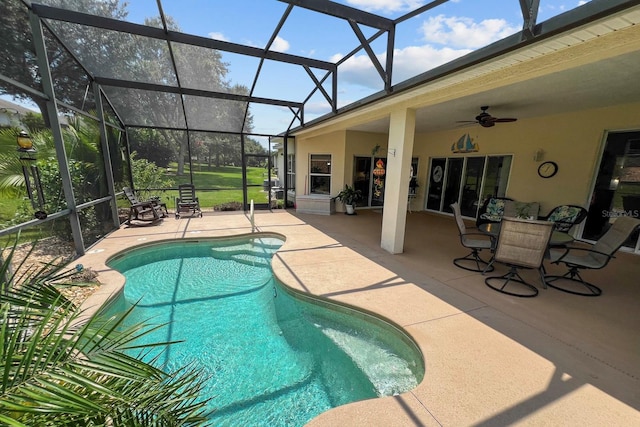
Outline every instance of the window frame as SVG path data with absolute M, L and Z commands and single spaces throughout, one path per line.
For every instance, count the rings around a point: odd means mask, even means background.
M 332 153 L 309 153 L 309 175 L 308 182 L 309 194 L 327 195 L 331 195 L 332 173 Z M 317 161 L 326 162 L 328 172 L 324 172 L 314 171 L 314 156 L 318 157 Z M 328 189 L 321 191 L 317 191 L 317 186 L 314 186 L 315 178 L 325 178 L 329 180 L 324 186 Z

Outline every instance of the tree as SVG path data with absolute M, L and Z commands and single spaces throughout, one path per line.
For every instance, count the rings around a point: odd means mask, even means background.
M 47 23 L 55 33 L 55 38 L 45 30 L 46 42 L 56 98 L 75 106 L 87 109 L 85 95 L 90 79 L 75 60 L 58 42 L 56 37 L 63 41 L 87 68 L 95 75 L 177 86 L 177 80 L 167 43 L 152 38 L 132 37 L 124 33 L 52 20 Z M 0 72 L 31 87 L 40 88 L 40 80 L 26 7 L 18 0 L 6 0 L 0 18 Z M 173 42 L 173 56 L 182 86 L 210 91 L 248 95 L 249 89 L 244 86 L 231 84 L 228 80 L 228 64 L 224 63 L 220 52 L 205 48 Z M 185 122 L 179 95 L 171 93 L 115 88 L 108 88 L 113 93 L 110 98 L 117 98 L 119 114 L 130 119 L 130 123 L 177 127 Z M 225 126 L 234 132 L 251 132 L 251 116 L 244 122 L 247 103 L 195 96 L 184 96 L 190 128 L 213 128 Z M 47 4 L 116 19 L 125 19 L 128 13 L 126 3 L 119 0 L 55 0 Z M 182 176 L 189 153 L 188 139 L 185 131 L 156 129 L 158 147 L 167 148 L 162 155 L 166 158 L 169 151 L 177 164 L 177 174 Z M 32 97 L 8 83 L 0 80 L 0 94 L 11 94 L 18 98 L 27 99 Z M 231 144 L 223 137 L 216 145 L 227 152 L 239 152 L 239 144 Z M 173 31 L 181 31 L 175 19 L 166 16 L 167 27 Z M 145 19 L 145 25 L 163 27 L 159 17 Z M 46 121 L 46 103 L 40 98 L 32 99 L 40 108 Z M 167 160 L 149 159 L 163 166 Z M 145 151 L 140 147 L 135 148 L 141 154 Z M 149 152 L 157 148 L 152 146 Z M 223 153 L 211 153 L 216 156 Z
M 30 133 L 41 131 L 46 129 L 45 122 L 41 113 L 27 112 L 22 118 L 22 123 L 26 126 Z
M 2 12 L 0 16 L 0 73 L 28 86 L 41 90 L 41 77 L 38 71 L 36 55 L 26 6 L 19 0 L 5 0 L 2 4 Z M 48 56 L 51 66 L 51 73 L 55 88 L 56 98 L 73 105 L 83 105 L 85 92 L 89 79 L 77 63 L 51 35 L 47 30 L 45 36 Z M 71 46 L 75 44 L 90 46 L 100 46 L 104 49 L 111 49 L 115 52 L 121 52 L 117 49 L 120 41 L 104 37 L 104 33 L 93 29 L 81 29 L 76 26 L 58 25 L 56 29 Z M 119 0 L 57 0 L 67 8 L 122 20 L 127 16 L 126 3 L 121 4 Z M 0 94 L 13 95 L 16 99 L 32 101 L 39 107 L 47 126 L 50 126 L 46 112 L 46 102 L 42 99 L 35 97 L 0 79 Z M 47 2 L 55 6 L 57 2 Z

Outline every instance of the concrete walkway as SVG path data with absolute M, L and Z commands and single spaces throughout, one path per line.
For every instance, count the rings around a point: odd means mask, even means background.
M 450 260 L 467 254 L 460 245 L 453 218 L 420 212 L 408 214 L 405 253 L 393 256 L 380 248 L 381 213 L 360 210 L 356 217 L 339 214 L 329 216 L 299 215 L 283 211 L 256 211 L 256 231 L 277 232 L 287 239 L 272 261 L 274 273 L 285 285 L 373 311 L 398 323 L 415 339 L 424 354 L 426 370 L 424 380 L 417 388 L 400 396 L 357 402 L 330 410 L 310 422 L 309 426 L 492 426 L 513 425 L 640 426 L 640 257 L 621 252 L 605 270 L 589 272 L 584 276 L 602 286 L 604 295 L 594 298 L 575 296 L 552 289 L 541 289 L 538 298 L 522 299 L 502 295 L 485 286 L 483 276 L 456 268 Z M 105 266 L 107 257 L 138 244 L 167 239 L 238 235 L 251 232 L 250 220 L 243 212 L 208 213 L 202 218 L 165 219 L 160 225 L 143 227 L 122 226 L 77 261 L 99 272 L 101 288 L 84 305 L 96 309 L 108 296 L 123 285 L 123 277 Z M 524 273 L 535 282 L 537 275 L 534 271 Z

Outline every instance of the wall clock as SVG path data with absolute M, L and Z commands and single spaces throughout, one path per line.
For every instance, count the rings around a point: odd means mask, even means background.
M 558 164 L 552 161 L 546 161 L 541 164 L 538 168 L 538 175 L 543 178 L 550 178 L 554 176 L 558 171 Z

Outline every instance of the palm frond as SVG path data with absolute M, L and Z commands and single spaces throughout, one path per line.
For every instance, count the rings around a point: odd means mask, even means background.
M 15 251 L 15 244 L 0 267 L 2 278 L 0 312 L 0 422 L 9 425 L 130 425 L 134 426 L 201 425 L 207 420 L 204 411 L 206 400 L 200 398 L 204 380 L 195 369 L 188 368 L 169 374 L 132 355 L 132 350 L 148 351 L 158 346 L 165 346 L 171 343 L 139 344 L 139 339 L 154 330 L 164 326 L 140 323 L 126 328 L 123 323 L 131 311 L 114 316 L 95 315 L 87 318 L 81 310 L 61 295 L 51 280 L 69 277 L 72 273 L 53 263 L 16 276 L 9 270 L 10 261 Z

